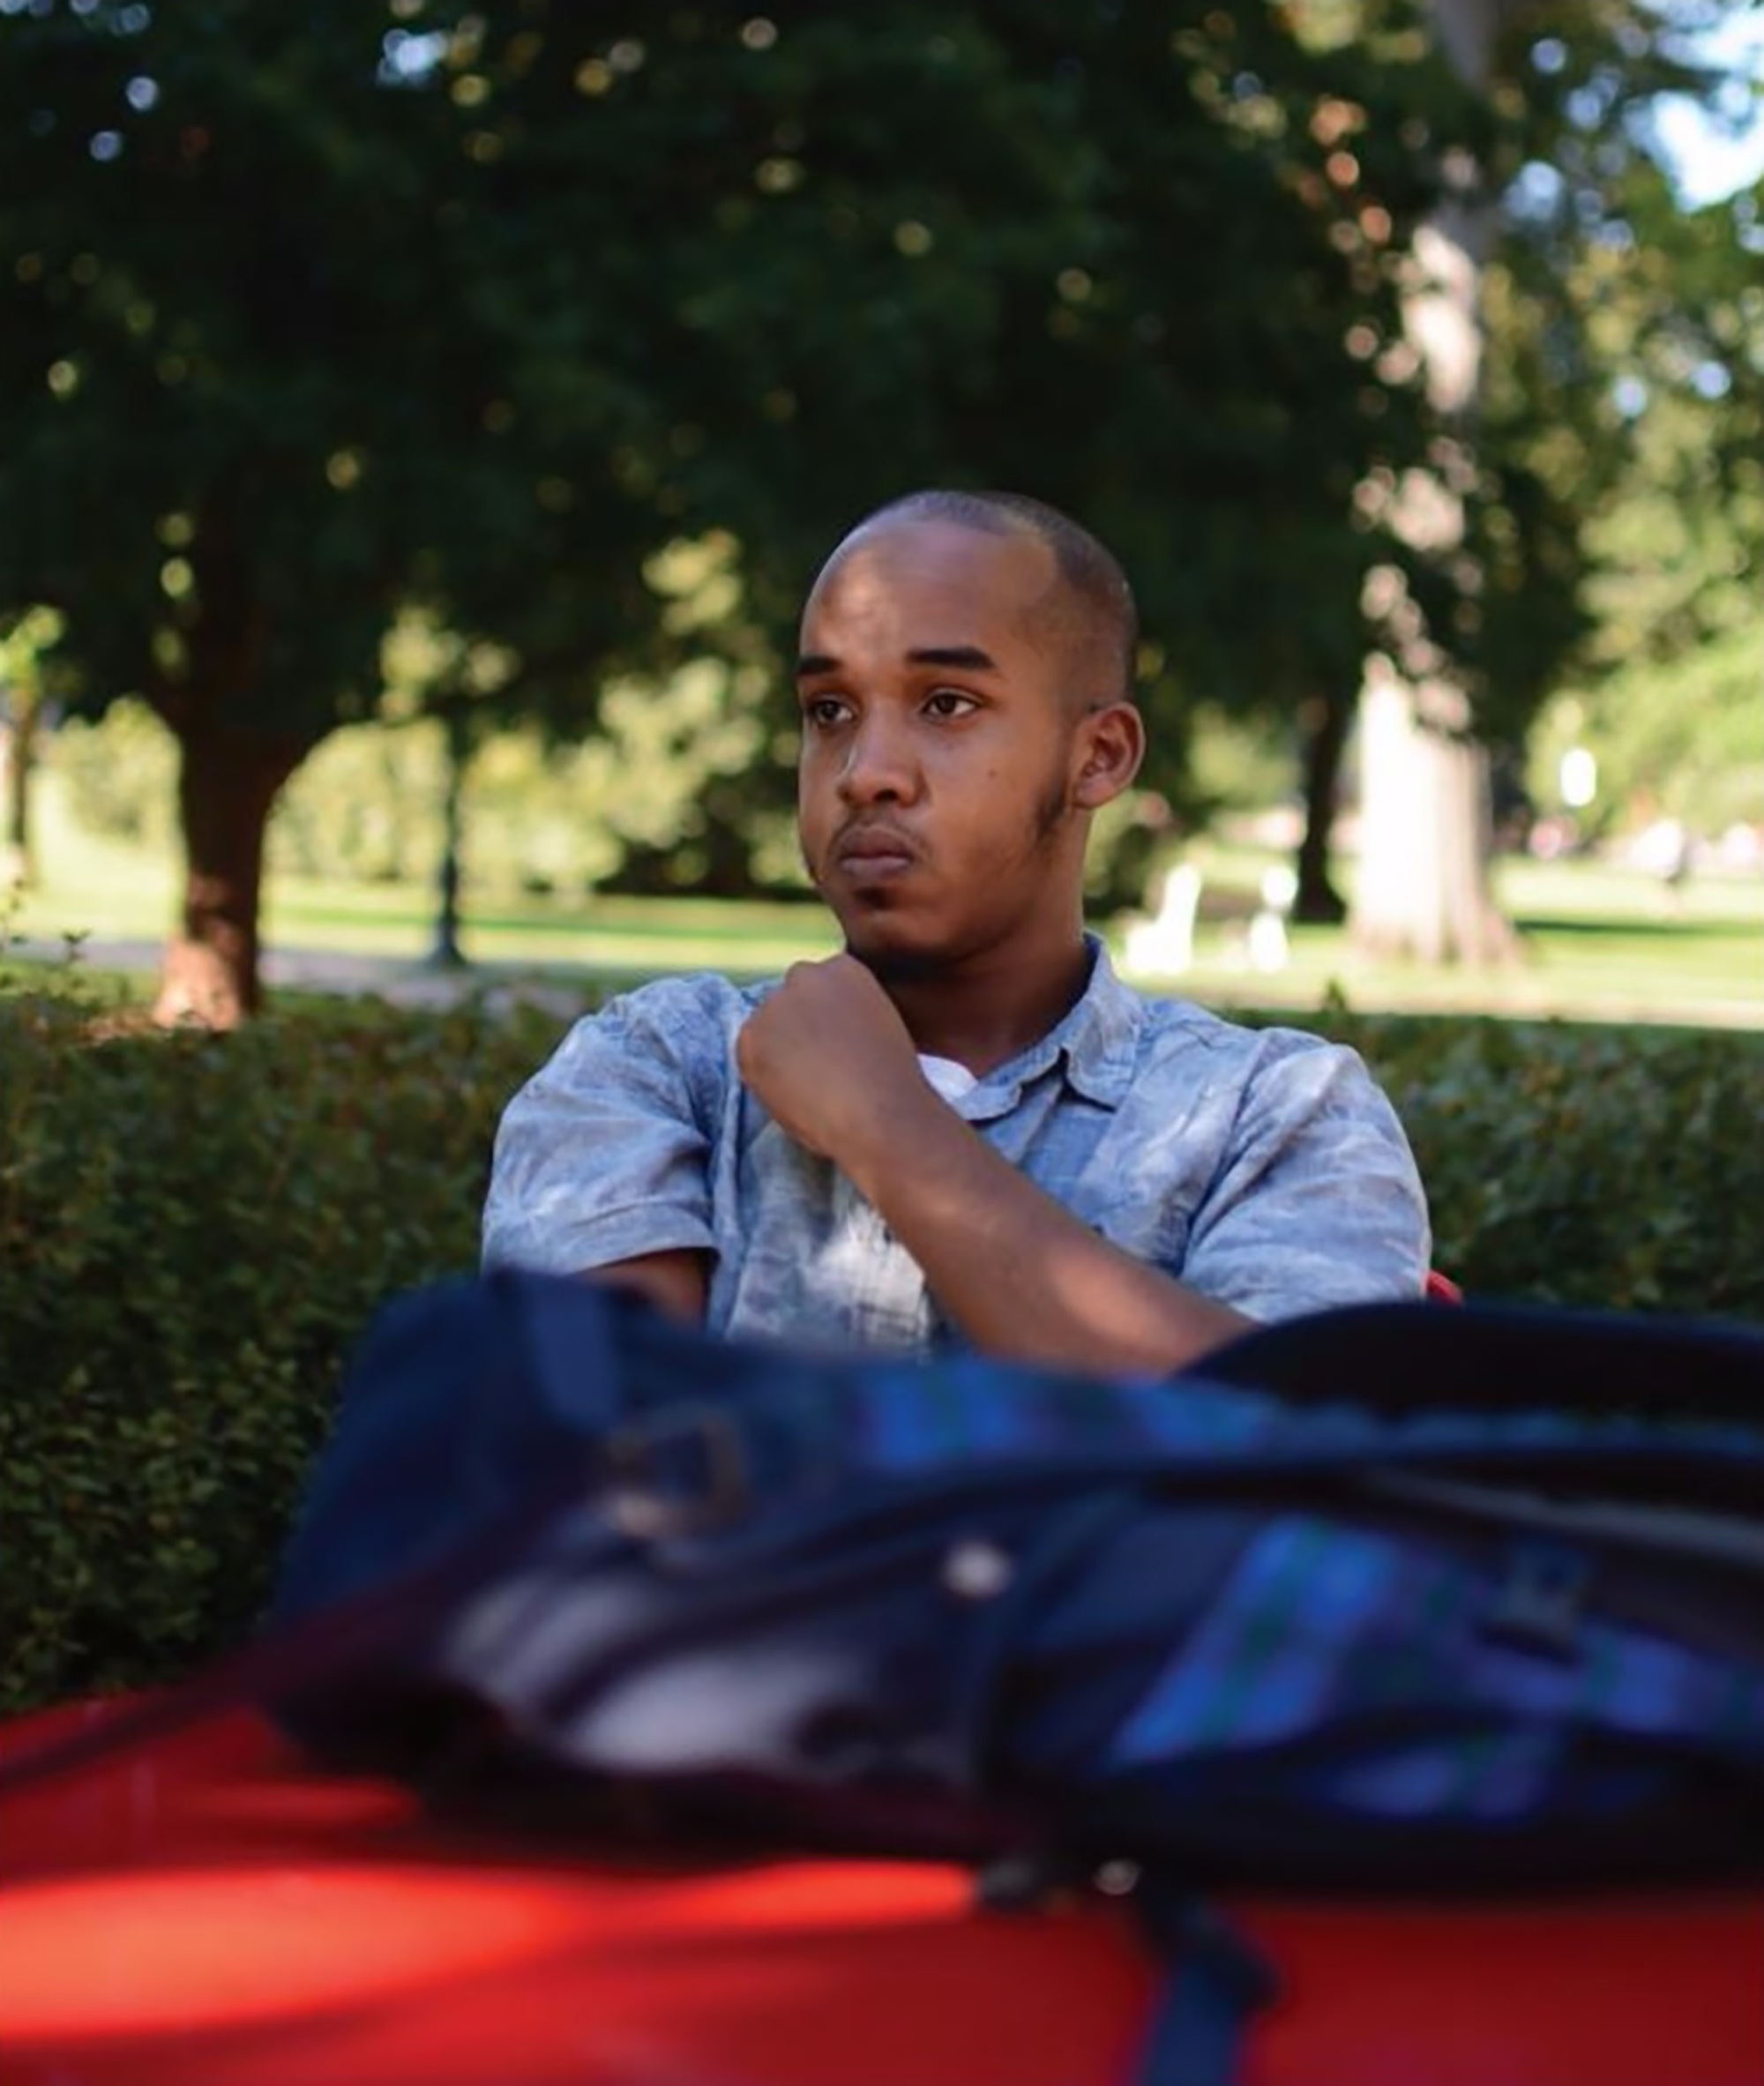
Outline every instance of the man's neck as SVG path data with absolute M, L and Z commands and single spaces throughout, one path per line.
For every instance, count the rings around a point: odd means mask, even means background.
M 1091 951 L 1076 934 L 1067 943 L 1029 958 L 1003 955 L 918 974 L 881 979 L 920 1053 L 951 1059 L 981 1077 L 1032 1046 L 1057 1025 L 1084 994 L 1092 968 Z

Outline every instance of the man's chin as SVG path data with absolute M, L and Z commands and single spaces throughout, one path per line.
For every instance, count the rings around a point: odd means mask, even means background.
M 847 952 L 883 982 L 907 982 L 935 973 L 947 962 L 947 952 L 939 946 L 930 946 L 898 918 L 874 916 L 865 918 L 848 918 L 841 921 Z

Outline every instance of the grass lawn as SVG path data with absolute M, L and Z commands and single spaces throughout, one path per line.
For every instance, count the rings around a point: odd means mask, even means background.
M 1448 1011 L 1764 1028 L 1764 879 L 1694 877 L 1674 901 L 1645 872 L 1588 859 L 1542 863 L 1510 856 L 1496 865 L 1496 895 L 1520 931 L 1520 957 L 1508 967 L 1441 968 L 1369 961 L 1356 952 L 1338 929 L 1293 929 L 1289 963 L 1278 973 L 1259 976 L 1248 968 L 1242 915 L 1208 924 L 1204 894 L 1193 968 L 1183 979 L 1183 990 L 1208 1003 L 1312 1008 L 1334 991 L 1361 1010 Z M 1228 858 L 1220 866 L 1229 888 L 1234 865 Z
M 1310 1010 L 1337 993 L 1359 1010 L 1444 1010 L 1764 1028 L 1764 879 L 1693 877 L 1673 904 L 1648 875 L 1591 861 L 1505 861 L 1498 870 L 1498 892 L 1521 931 L 1521 959 L 1499 969 L 1435 969 L 1362 960 L 1338 930 L 1294 929 L 1283 968 L 1259 971 L 1249 961 L 1245 927 L 1267 856 L 1207 842 L 1194 850 L 1205 879 L 1192 969 L 1153 986 L 1217 1005 Z M 764 975 L 837 946 L 826 915 L 813 903 L 742 903 L 693 900 L 475 898 L 468 892 L 461 945 L 475 966 L 606 985 L 669 970 L 713 968 L 740 976 Z M 43 790 L 38 809 L 40 883 L 14 901 L 9 928 L 40 953 L 68 935 L 90 938 L 94 968 L 146 964 L 174 910 L 176 879 L 171 861 L 86 835 L 66 818 L 53 789 Z M 422 963 L 434 941 L 432 892 L 416 884 L 364 886 L 287 877 L 272 880 L 265 904 L 265 945 L 279 952 L 331 951 L 408 968 Z

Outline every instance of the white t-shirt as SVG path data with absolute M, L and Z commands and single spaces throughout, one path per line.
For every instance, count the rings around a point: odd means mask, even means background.
M 975 1075 L 960 1063 L 940 1057 L 920 1053 L 918 1062 L 928 1082 L 946 1101 L 953 1103 L 974 1089 L 979 1083 Z

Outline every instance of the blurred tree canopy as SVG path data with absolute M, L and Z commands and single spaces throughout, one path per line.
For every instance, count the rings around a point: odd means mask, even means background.
M 1484 121 L 1465 146 L 1440 153 L 1441 209 L 1417 238 L 1412 342 L 1451 387 L 1436 393 L 1442 424 L 1427 473 L 1368 489 L 1410 509 L 1433 544 L 1386 594 L 1401 613 L 1377 626 L 1361 738 L 1362 856 L 1355 925 L 1362 938 L 1388 952 L 1487 958 L 1511 946 L 1486 886 L 1491 809 L 1481 743 L 1514 752 L 1550 691 L 1590 665 L 1608 641 L 1609 510 L 1634 491 L 1651 468 L 1641 417 L 1625 401 L 1638 359 L 1693 377 L 1686 340 L 1713 324 L 1733 329 L 1732 292 L 1755 271 L 1742 208 L 1701 222 L 1681 208 L 1658 160 L 1656 110 L 1675 94 L 1740 113 L 1754 98 L 1748 82 L 1727 79 L 1706 53 L 1706 37 L 1728 17 L 1723 0 L 1429 0 L 1433 34 L 1477 93 Z M 1313 892 L 1332 775 L 1313 762 L 1309 782 Z M 1712 498 L 1733 496 L 1733 473 L 1719 467 L 1705 474 Z M 1406 696 L 1407 719 L 1389 707 L 1394 694 Z M 1431 834 L 1434 858 L 1415 872 Z
M 1599 797 L 1580 812 L 1581 826 L 1599 831 L 1668 815 L 1710 838 L 1733 822 L 1758 822 L 1764 798 L 1764 233 L 1758 225 L 1758 193 L 1686 212 L 1663 192 L 1647 192 L 1635 208 L 1636 250 L 1595 257 L 1581 282 L 1610 373 L 1609 407 L 1621 419 L 1625 438 L 1601 452 L 1610 488 L 1586 524 L 1588 630 L 1557 692 L 1537 754 L 1557 758 L 1575 742 L 1597 747 Z M 1539 796 L 1552 805 L 1554 784 L 1544 781 Z
M 1478 510 L 1478 553 L 1486 587 L 1477 650 L 1479 729 L 1516 743 L 1566 669 L 1584 670 L 1633 647 L 1611 626 L 1613 573 L 1633 564 L 1607 519 L 1645 484 L 1725 518 L 1764 473 L 1757 445 L 1764 365 L 1764 307 L 1755 193 L 1694 210 L 1683 206 L 1659 158 L 1656 115 L 1663 97 L 1682 94 L 1738 116 L 1755 104 L 1760 90 L 1699 58 L 1699 41 L 1730 13 L 1725 0 L 1499 0 L 1504 18 L 1493 97 L 1501 140 L 1491 171 L 1502 196 L 1501 234 L 1485 273 L 1483 316 L 1489 343 L 1478 418 L 1482 460 L 1494 482 Z M 1679 406 L 1701 427 L 1692 454 L 1671 458 L 1687 430 Z
M 1523 492 L 1557 549 L 1531 564 L 1525 596 L 1535 620 L 1546 618 L 1545 674 L 1526 653 L 1523 617 L 1491 634 L 1489 727 L 1514 743 L 1550 696 L 1529 764 L 1538 810 L 1560 808 L 1555 763 L 1573 744 L 1597 748 L 1598 799 L 1574 813 L 1583 835 L 1671 815 L 1706 836 L 1764 811 L 1764 711 L 1759 704 L 1764 624 L 1764 184 L 1691 208 L 1659 161 L 1655 125 L 1662 95 L 1687 91 L 1738 128 L 1758 108 L 1764 84 L 1710 68 L 1708 35 L 1739 12 L 1715 0 L 1665 0 L 1653 7 L 1582 1 L 1551 11 L 1513 47 L 1518 170 L 1507 192 L 1507 233 L 1489 283 L 1491 442 L 1521 467 Z
M 163 1002 L 222 1019 L 254 1002 L 264 824 L 281 784 L 330 730 L 395 704 L 590 733 L 607 694 L 691 656 L 717 662 L 726 761 L 706 764 L 702 842 L 676 865 L 662 835 L 631 837 L 638 871 L 744 878 L 755 807 L 780 802 L 790 724 L 771 669 L 808 579 L 837 535 L 875 503 L 924 482 L 1012 484 L 1068 507 L 1121 550 L 1143 600 L 1153 789 L 1180 789 L 1185 705 L 1195 697 L 1286 732 L 1357 685 L 1367 572 L 1394 563 L 1462 656 L 1481 716 L 1518 725 L 1586 628 L 1567 430 L 1588 470 L 1627 423 L 1581 405 L 1584 316 L 1566 288 L 1597 233 L 1584 196 L 1609 193 L 1663 56 L 1634 0 L 1525 9 L 1494 97 L 1461 87 L 1404 0 L 1306 0 L 1298 4 L 974 0 L 878 8 L 789 0 L 759 12 L 603 0 L 0 1 L 0 620 L 52 611 L 56 689 L 89 714 L 137 693 L 176 735 L 189 884 Z M 1355 494 L 1425 460 L 1439 430 L 1401 344 L 1401 268 L 1454 153 L 1511 178 L 1541 153 L 1581 149 L 1556 222 L 1534 210 L 1532 255 L 1501 279 L 1514 360 L 1554 376 L 1489 393 L 1467 561 L 1430 572 Z
M 1353 44 L 1314 50 L 1279 8 L 1181 4 L 774 5 L 766 15 L 585 0 L 313 0 L 295 10 L 225 0 L 0 0 L 0 605 L 53 607 L 84 707 L 138 692 L 177 735 L 190 889 L 167 998 L 221 1016 L 252 999 L 264 819 L 280 783 L 325 732 L 379 700 L 382 644 L 401 611 L 427 614 L 477 675 L 428 692 L 587 728 L 613 674 L 726 639 L 750 660 L 783 625 L 831 540 L 873 503 L 923 481 L 1013 483 L 1072 508 L 1121 548 L 1144 594 L 1162 781 L 1179 773 L 1181 692 L 1275 714 L 1358 656 L 1358 587 L 1376 534 L 1353 524 L 1351 488 L 1424 438 L 1412 387 L 1375 367 L 1394 321 L 1390 265 L 1428 196 L 1414 127 L 1451 125 L 1458 97 L 1392 6 Z M 739 585 L 717 631 L 653 582 L 658 556 L 716 531 L 736 546 Z

